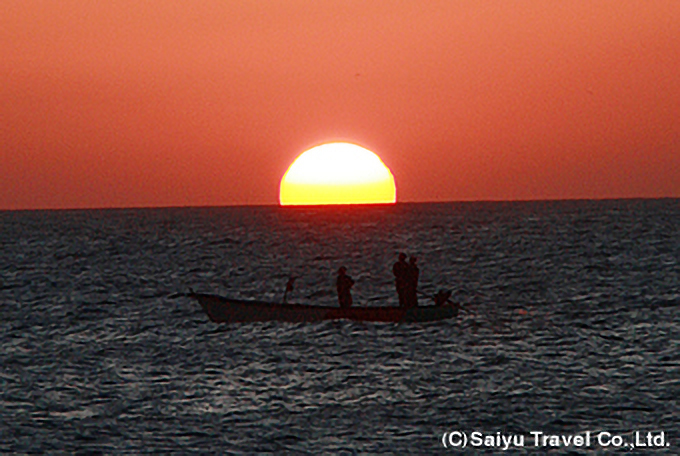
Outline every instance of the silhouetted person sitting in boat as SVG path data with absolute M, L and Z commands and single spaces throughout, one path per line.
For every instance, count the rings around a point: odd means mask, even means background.
M 351 288 L 355 282 L 350 276 L 346 274 L 346 269 L 344 266 L 339 268 L 337 278 L 336 285 L 338 294 L 339 304 L 341 308 L 347 308 L 351 307 L 352 303 Z
M 393 273 L 395 277 L 395 284 L 399 299 L 399 307 L 406 307 L 407 305 L 406 291 L 407 285 L 407 281 L 408 265 L 406 261 L 406 255 L 403 253 L 399 253 L 398 257 L 398 261 L 393 265 Z
M 453 303 L 450 299 L 452 292 L 449 290 L 440 290 L 435 294 L 434 299 L 435 306 L 439 307 L 447 305 L 453 305 Z
M 418 303 L 417 294 L 417 289 L 419 277 L 419 269 L 416 264 L 417 260 L 417 257 L 411 256 L 408 263 L 406 271 L 406 287 L 405 291 L 406 297 L 406 307 L 409 308 L 417 307 Z

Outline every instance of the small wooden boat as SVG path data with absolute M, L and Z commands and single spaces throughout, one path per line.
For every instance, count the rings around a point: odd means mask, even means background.
M 368 322 L 426 322 L 437 321 L 456 317 L 458 313 L 458 307 L 454 305 L 418 307 L 408 309 L 399 307 L 356 307 L 344 308 L 328 306 L 317 306 L 297 304 L 285 304 L 251 300 L 234 299 L 208 294 L 191 292 L 184 295 L 198 301 L 211 321 L 218 323 L 253 322 L 266 321 L 309 322 L 343 319 Z

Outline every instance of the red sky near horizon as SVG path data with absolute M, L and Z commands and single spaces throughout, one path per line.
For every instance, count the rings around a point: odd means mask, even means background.
M 680 197 L 680 0 L 465 1 L 263 0 L 152 1 L 8 0 L 0 12 L 0 209 L 132 207 L 277 204 L 280 178 L 303 150 L 324 142 L 344 139 L 376 152 L 395 175 L 399 202 L 439 201 L 648 197 Z

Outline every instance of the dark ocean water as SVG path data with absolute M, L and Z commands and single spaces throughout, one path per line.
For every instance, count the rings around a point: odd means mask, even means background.
M 619 435 L 630 444 L 635 432 L 665 439 L 662 448 L 636 448 L 636 453 L 680 454 L 680 200 L 652 200 L 423 204 L 333 209 L 260 207 L 169 209 L 0 212 L 0 453 L 95 454 L 171 453 L 176 454 L 336 453 L 455 454 L 459 449 L 444 448 L 443 433 L 522 435 L 527 439 L 512 454 L 574 454 L 616 451 L 593 436 Z M 168 299 L 171 294 L 193 289 L 236 297 L 279 300 L 289 275 L 299 276 L 291 301 L 315 304 L 335 304 L 334 274 L 344 264 L 356 281 L 353 293 L 356 305 L 394 305 L 397 301 L 390 270 L 399 250 L 418 255 L 424 294 L 448 287 L 468 311 L 455 320 L 425 324 L 365 324 L 340 321 L 311 324 L 267 323 L 220 325 L 209 322 L 198 305 L 186 298 Z M 564 436 L 593 434 L 590 447 L 535 447 L 531 431 Z M 501 452 L 499 448 L 473 446 L 469 440 L 466 452 Z

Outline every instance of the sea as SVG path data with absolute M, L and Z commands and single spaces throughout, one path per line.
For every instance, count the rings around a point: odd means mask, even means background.
M 610 454 L 680 454 L 680 199 L 634 199 L 628 200 L 438 203 L 298 208 L 269 206 L 0 212 L 0 454 Z M 197 303 L 182 294 L 192 290 L 238 298 L 281 301 L 288 278 L 297 277 L 289 302 L 317 305 L 338 305 L 334 283 L 338 267 L 345 266 L 356 283 L 352 290 L 355 306 L 398 305 L 391 268 L 400 251 L 417 257 L 420 268 L 420 305 L 432 305 L 431 295 L 446 289 L 463 309 L 457 318 L 440 322 L 403 324 L 350 322 L 217 324 L 210 321 Z

